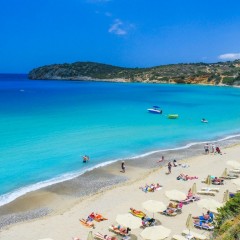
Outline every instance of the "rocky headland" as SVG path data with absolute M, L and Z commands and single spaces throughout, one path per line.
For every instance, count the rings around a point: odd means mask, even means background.
M 220 85 L 240 85 L 240 60 L 236 60 L 234 61 L 211 63 L 187 63 L 164 65 L 147 68 L 129 68 L 114 66 L 106 64 L 90 62 L 79 62 L 68 64 L 69 63 L 60 64 L 56 64 L 39 67 L 32 70 L 29 74 L 29 79 L 62 80 L 76 80 L 99 81 L 124 82 L 133 82 L 156 83 L 170 83 L 193 84 Z

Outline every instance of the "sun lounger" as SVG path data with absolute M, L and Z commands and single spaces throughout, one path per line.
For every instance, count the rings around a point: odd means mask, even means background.
M 215 196 L 215 192 L 211 191 L 198 191 L 197 194 L 204 195 L 206 195 Z
M 205 236 L 201 234 L 196 233 L 191 230 L 190 233 L 195 239 L 200 240 L 206 240 L 207 239 L 206 236 Z M 182 231 L 182 234 L 185 235 L 189 235 L 189 231 L 190 230 L 186 229 Z
M 116 228 L 112 226 L 110 226 L 109 229 L 111 231 L 122 236 L 129 236 L 130 234 L 129 233 L 125 233 L 121 231 L 116 227 Z
M 81 218 L 83 219 L 79 219 L 80 223 L 84 226 L 90 228 L 94 228 L 95 227 L 93 223 L 89 221 L 86 221 L 88 220 Z
M 234 169 L 230 170 L 230 172 L 235 173 L 240 173 L 240 169 Z
M 155 226 L 156 222 L 157 221 L 153 218 L 145 217 L 146 218 L 142 219 L 142 224 L 141 228 L 143 228 Z
M 175 235 L 171 237 L 173 238 L 171 239 L 178 240 L 187 240 L 187 238 L 181 235 Z
M 200 191 L 210 191 L 219 192 L 220 189 L 218 188 L 211 188 L 204 187 L 200 189 L 202 190 Z
M 180 201 L 181 202 L 184 204 L 186 204 L 196 201 L 200 200 L 200 197 L 196 195 L 194 196 L 193 196 L 184 200 Z
M 225 177 L 220 177 L 227 180 L 232 179 L 236 179 L 240 176 L 236 174 L 230 174 L 232 173 L 229 174 Z
M 130 213 L 134 216 L 141 218 L 146 216 L 146 214 L 144 212 L 136 210 L 137 209 L 130 208 Z
M 194 225 L 197 229 L 198 228 L 206 230 L 212 230 L 215 228 L 213 227 L 215 226 L 211 225 L 205 223 L 195 222 Z
M 117 238 L 115 237 L 110 236 L 106 235 L 104 235 L 98 232 L 99 233 L 95 233 L 94 236 L 95 239 L 106 240 L 117 240 Z
M 97 214 L 95 214 L 93 219 L 98 222 L 105 221 L 103 220 L 107 220 L 109 219 L 105 218 L 101 215 L 96 213 Z
M 175 210 L 177 209 L 171 209 L 174 211 L 169 211 L 169 209 L 164 210 L 163 212 L 159 212 L 162 214 L 168 216 L 175 216 L 179 213 Z

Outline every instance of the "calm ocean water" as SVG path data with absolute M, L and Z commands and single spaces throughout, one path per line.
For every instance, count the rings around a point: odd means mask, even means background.
M 31 81 L 22 75 L 0 75 L 0 206 L 29 191 L 76 176 L 90 168 L 108 161 L 140 155 L 154 150 L 179 147 L 193 142 L 206 141 L 221 138 L 228 135 L 238 134 L 240 130 L 240 88 L 183 85 L 105 83 L 95 82 L 49 81 Z M 148 113 L 146 109 L 154 105 L 159 105 L 163 110 L 163 115 L 156 115 Z M 171 120 L 165 116 L 170 113 L 179 113 L 179 119 Z M 87 165 L 82 163 L 82 157 L 85 153 L 90 156 L 90 161 Z M 209 120 L 208 125 L 200 122 L 203 117 Z

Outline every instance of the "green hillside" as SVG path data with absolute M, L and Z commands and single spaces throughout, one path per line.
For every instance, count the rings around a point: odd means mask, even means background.
M 240 85 L 240 60 L 236 60 L 231 62 L 221 62 L 208 64 L 206 63 L 200 63 L 178 64 L 165 65 L 147 68 L 127 68 L 92 62 L 78 62 L 70 64 L 56 64 L 40 67 L 32 70 L 29 74 L 29 79 L 58 79 L 81 80 L 90 80 L 111 81 L 134 82 L 163 83 L 209 84 L 214 85 L 222 84 L 233 85 Z

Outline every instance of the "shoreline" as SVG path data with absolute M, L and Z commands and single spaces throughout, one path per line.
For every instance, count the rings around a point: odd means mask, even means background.
M 117 187 L 132 181 L 135 181 L 139 178 L 135 176 L 127 176 L 120 172 L 120 160 L 117 160 L 106 165 L 89 170 L 75 178 L 51 185 L 25 194 L 7 204 L 0 206 L 0 229 L 16 223 L 23 222 L 47 216 L 51 216 L 64 211 L 70 207 L 89 197 L 92 197 L 107 190 Z M 176 159 L 180 162 L 183 161 L 187 161 L 193 157 L 199 156 L 203 155 L 203 146 L 204 142 L 194 143 L 173 149 L 168 149 L 151 152 L 130 159 L 126 159 L 127 170 L 131 168 L 133 172 L 136 170 L 145 176 L 147 176 L 163 167 L 170 160 Z M 228 148 L 228 147 L 240 144 L 240 135 L 235 136 L 230 136 L 214 141 L 208 141 L 208 143 L 216 143 L 222 148 Z M 155 163 L 160 159 L 163 154 L 165 158 L 164 164 Z
M 124 176 L 126 181 L 120 183 L 104 189 L 84 197 L 76 197 L 77 191 L 72 195 L 69 194 L 69 185 L 62 186 L 58 189 L 51 188 L 44 191 L 38 191 L 24 199 L 21 204 L 29 209 L 36 200 L 41 201 L 45 201 L 49 208 L 52 207 L 49 201 L 55 196 L 54 206 L 56 210 L 49 214 L 36 219 L 31 219 L 12 225 L 3 227 L 0 231 L 1 240 L 7 240 L 16 239 L 20 236 L 26 240 L 40 239 L 48 237 L 53 239 L 62 240 L 71 239 L 78 236 L 81 240 L 86 239 L 90 229 L 94 233 L 98 232 L 112 236 L 113 234 L 108 231 L 108 227 L 115 223 L 116 215 L 127 213 L 130 207 L 145 211 L 149 217 L 153 215 L 142 207 L 143 202 L 150 199 L 160 201 L 167 205 L 169 201 L 165 194 L 165 191 L 176 189 L 186 194 L 189 188 L 196 182 L 198 190 L 207 186 L 200 181 L 209 174 L 219 176 L 227 166 L 226 163 L 229 159 L 239 161 L 240 145 L 239 141 L 232 141 L 222 144 L 222 154 L 204 154 L 202 150 L 201 146 L 192 150 L 190 155 L 188 151 L 178 152 L 178 157 L 189 156 L 177 162 L 190 165 L 186 169 L 181 166 L 173 168 L 171 174 L 166 174 L 168 167 L 158 167 L 147 169 L 145 168 L 146 164 L 142 162 L 136 165 L 130 160 L 126 165 L 126 173 L 120 173 L 119 165 L 96 170 L 96 173 L 106 177 L 110 181 L 109 177 Z M 185 223 L 190 212 L 194 216 L 200 215 L 207 210 L 198 207 L 197 201 L 190 204 L 184 205 L 182 213 L 174 217 L 168 217 L 158 213 L 154 215 L 158 223 L 167 228 L 171 229 L 171 235 L 166 239 L 170 239 L 175 234 L 181 234 L 182 230 L 186 228 Z M 79 218 L 85 218 L 92 212 L 97 212 L 108 218 L 108 220 L 95 224 L 95 229 L 91 229 L 85 227 L 79 223 Z M 224 185 L 218 186 L 220 190 L 214 197 L 210 197 L 201 195 L 201 199 L 208 198 L 222 202 L 223 194 L 227 189 L 231 192 L 235 192 L 238 188 L 230 180 L 226 180 Z M 147 184 L 158 182 L 164 187 L 153 193 L 145 193 L 138 188 Z M 190 176 L 197 176 L 199 179 L 184 181 L 175 179 L 180 173 L 184 173 Z M 142 229 L 132 229 L 132 239 L 140 239 L 140 233 Z M 194 228 L 193 231 L 205 236 L 209 239 L 210 232 Z M 152 163 L 157 159 L 152 157 L 146 160 Z M 170 152 L 169 156 L 176 156 L 176 153 Z M 200 152 L 192 155 L 198 148 Z M 58 194 L 60 189 L 62 194 Z M 223 147 L 226 143 L 225 149 Z
M 170 148 L 155 150 L 138 155 L 128 158 L 123 158 L 115 159 L 100 163 L 86 170 L 77 172 L 72 172 L 68 173 L 46 180 L 33 184 L 20 188 L 8 193 L 4 194 L 0 196 L 0 214 L 1 212 L 1 208 L 8 204 L 12 203 L 12 202 L 17 200 L 27 194 L 37 191 L 59 184 L 69 181 L 73 180 L 82 176 L 87 173 L 95 170 L 99 168 L 107 167 L 109 165 L 115 164 L 121 161 L 131 161 L 136 160 L 137 162 L 141 159 L 149 156 L 150 157 L 155 155 L 159 155 L 164 154 L 171 151 L 177 151 L 186 149 L 190 149 L 195 146 L 200 145 L 207 143 L 218 143 L 231 141 L 230 142 L 240 141 L 240 133 L 235 133 L 237 134 L 223 136 L 218 139 L 214 140 L 195 142 L 191 142 L 186 144 L 182 146 L 177 146 L 174 148 Z M 224 143 L 227 144 L 229 143 Z

